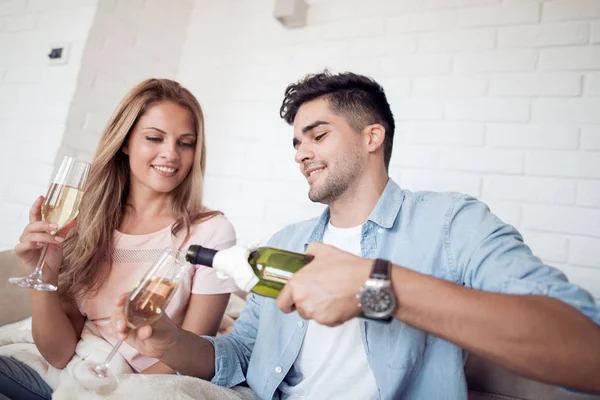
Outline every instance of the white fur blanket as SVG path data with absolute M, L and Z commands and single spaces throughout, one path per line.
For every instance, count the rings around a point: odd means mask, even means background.
M 99 336 L 94 324 L 88 321 L 85 325 L 74 356 L 65 369 L 59 370 L 48 363 L 40 354 L 33 342 L 31 327 L 31 317 L 19 322 L 0 327 L 0 355 L 10 356 L 23 362 L 33 368 L 54 390 L 53 399 L 60 400 L 83 399 L 151 399 L 172 400 L 213 399 L 218 400 L 225 399 L 248 400 L 257 398 L 249 388 L 239 387 L 232 390 L 217 386 L 197 378 L 169 375 L 152 375 L 134 374 L 124 358 L 117 354 L 110 363 L 110 370 L 119 375 L 119 384 L 114 392 L 102 395 L 87 391 L 74 380 L 73 375 L 74 367 L 83 359 L 98 362 L 102 362 L 111 349 L 111 345 Z M 233 295 L 220 328 L 220 332 L 228 332 L 243 306 L 243 300 Z

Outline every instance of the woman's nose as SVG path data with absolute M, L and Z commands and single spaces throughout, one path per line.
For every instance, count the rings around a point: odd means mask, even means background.
M 178 160 L 179 156 L 178 148 L 177 147 L 177 143 L 175 143 L 169 140 L 166 140 L 162 150 L 162 156 L 169 161 L 171 161 Z

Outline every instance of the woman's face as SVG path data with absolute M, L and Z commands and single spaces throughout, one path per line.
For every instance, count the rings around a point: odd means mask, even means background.
M 138 120 L 134 126 L 122 151 L 129 156 L 130 185 L 140 185 L 158 193 L 168 193 L 174 190 L 186 177 L 190 171 L 194 161 L 196 148 L 196 132 L 190 112 L 185 108 L 172 102 L 164 101 L 152 105 Z

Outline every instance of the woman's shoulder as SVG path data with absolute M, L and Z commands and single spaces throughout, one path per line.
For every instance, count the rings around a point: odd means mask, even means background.
M 196 244 L 203 245 L 207 247 L 218 248 L 226 248 L 221 246 L 229 245 L 228 248 L 236 243 L 236 235 L 234 227 L 228 219 L 222 214 L 214 214 L 216 215 L 200 218 L 193 223 L 190 228 L 190 235 L 187 241 L 190 244 Z M 202 211 L 204 215 L 212 210 L 206 209 Z
M 226 216 L 222 213 L 218 211 L 212 210 L 207 208 L 203 208 L 201 213 L 192 224 L 192 228 L 203 229 L 212 229 L 233 228 L 233 226 Z

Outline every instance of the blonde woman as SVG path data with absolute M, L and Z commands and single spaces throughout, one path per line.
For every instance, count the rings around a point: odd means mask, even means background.
M 49 233 L 54 228 L 42 221 L 40 212 L 43 196 L 37 199 L 30 212 L 30 223 L 25 229 L 15 250 L 24 265 L 33 270 L 41 248 L 46 243 L 50 243 L 44 280 L 58 284 L 58 292 L 31 291 L 33 336 L 36 346 L 49 363 L 63 369 L 73 356 L 86 318 L 96 323 L 102 336 L 111 343 L 116 342 L 109 329 L 109 320 L 114 308 L 115 299 L 122 293 L 130 290 L 164 248 L 184 248 L 192 242 L 215 248 L 226 248 L 235 244 L 235 231 L 225 217 L 218 212 L 206 209 L 201 202 L 206 159 L 202 109 L 192 94 L 175 81 L 150 79 L 133 88 L 120 103 L 104 131 L 92 164 L 86 190 L 75 226 L 68 227 L 53 238 Z M 237 289 L 232 281 L 218 279 L 210 268 L 196 265 L 167 308 L 167 314 L 184 329 L 199 335 L 216 335 L 231 292 Z M 30 368 L 11 358 L 0 357 L 0 393 L 13 398 L 50 399 L 53 390 Z M 133 348 L 125 344 L 118 350 L 136 372 L 162 374 L 175 372 L 155 359 L 142 356 Z

